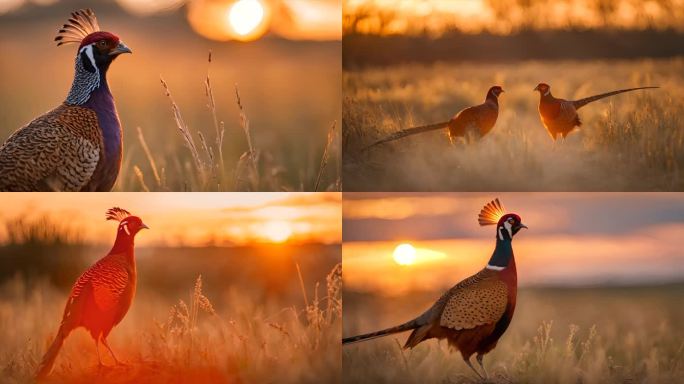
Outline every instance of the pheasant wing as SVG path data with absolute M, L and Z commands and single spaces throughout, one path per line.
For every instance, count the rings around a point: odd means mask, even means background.
M 440 317 L 440 326 L 457 330 L 474 328 L 481 325 L 496 323 L 504 314 L 508 301 L 508 289 L 505 283 L 494 276 L 483 271 L 476 275 L 462 282 L 450 290 L 443 298 L 445 302 Z
M 102 146 L 95 112 L 86 108 L 67 106 L 62 106 L 34 120 L 26 126 L 14 132 L 0 148 L 0 190 L 11 191 L 77 191 L 86 185 L 95 170 L 99 160 Z

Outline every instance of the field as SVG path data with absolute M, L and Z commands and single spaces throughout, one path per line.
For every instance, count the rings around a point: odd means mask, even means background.
M 343 73 L 343 175 L 346 191 L 478 191 L 487 190 L 510 191 L 626 191 L 643 190 L 652 191 L 684 189 L 684 127 L 679 116 L 684 112 L 684 94 L 680 86 L 684 78 L 684 58 L 669 59 L 643 59 L 620 61 L 531 61 L 503 64 L 476 64 L 443 62 L 434 64 L 413 64 L 350 70 Z M 396 130 L 445 121 L 463 108 L 482 103 L 489 86 L 500 85 L 506 90 L 500 99 L 500 111 L 496 127 L 482 141 L 468 145 L 461 143 L 450 145 L 444 131 L 425 132 L 364 151 L 366 146 Z M 624 94 L 590 104 L 579 111 L 584 126 L 564 141 L 554 144 L 539 120 L 537 109 L 539 95 L 532 89 L 540 82 L 550 83 L 555 97 L 574 99 L 623 88 L 655 84 L 661 89 Z
M 113 64 L 107 75 L 124 131 L 124 155 L 122 168 L 114 191 L 224 191 L 339 190 L 339 123 L 341 115 L 340 91 L 341 55 L 339 42 L 290 41 L 270 38 L 250 43 L 225 43 L 209 41 L 195 34 L 183 19 L 182 11 L 168 15 L 138 19 L 111 5 L 96 6 L 101 27 L 118 34 L 134 53 L 120 57 Z M 4 142 L 12 132 L 64 101 L 73 79 L 76 46 L 56 47 L 53 41 L 57 28 L 63 23 L 74 5 L 59 3 L 49 9 L 38 9 L 31 13 L 0 16 L 0 46 L 5 54 L 0 66 L 0 105 L 0 141 Z
M 81 328 L 69 335 L 57 359 L 48 383 L 176 383 L 199 382 L 204 383 L 339 382 L 341 373 L 339 341 L 341 336 L 341 276 L 339 246 L 307 245 L 268 245 L 222 248 L 142 248 L 136 251 L 138 270 L 138 290 L 130 311 L 109 336 L 110 345 L 124 365 L 116 365 L 103 347 L 101 353 L 105 367 L 98 367 L 95 345 L 89 334 Z M 0 336 L 3 341 L 0 351 L 1 383 L 31 383 L 38 364 L 57 331 L 70 286 L 84 268 L 106 253 L 106 247 L 83 244 L 63 230 L 43 226 L 42 233 L 14 236 L 0 250 Z
M 645 287 L 527 288 L 520 291 L 513 321 L 493 352 L 486 355 L 484 361 L 490 376 L 489 383 L 684 383 L 684 329 L 680 326 L 684 320 L 684 309 L 679 305 L 684 288 L 681 284 Z M 427 340 L 411 351 L 399 349 L 408 336 L 408 332 L 343 347 L 343 383 L 403 383 L 424 382 L 447 383 L 482 383 L 465 364 L 458 352 L 451 352 L 444 341 Z M 402 296 L 383 296 L 345 290 L 343 294 L 344 306 L 344 335 L 349 336 L 398 324 L 419 315 L 439 296 L 440 292 L 416 292 Z

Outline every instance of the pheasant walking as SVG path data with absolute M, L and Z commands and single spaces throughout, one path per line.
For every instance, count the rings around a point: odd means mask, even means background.
M 114 207 L 106 212 L 106 220 L 118 220 L 119 224 L 115 242 L 110 252 L 82 274 L 73 286 L 64 311 L 62 321 L 56 336 L 40 363 L 36 377 L 43 378 L 49 374 L 59 351 L 70 332 L 81 326 L 87 329 L 95 341 L 98 359 L 101 364 L 99 349 L 100 341 L 108 349 L 115 361 L 119 362 L 106 341 L 111 329 L 123 319 L 131 305 L 136 289 L 136 266 L 134 254 L 134 238 L 141 229 L 148 228 L 139 218 L 122 209 Z
M 66 99 L 60 106 L 38 117 L 12 134 L 0 148 L 0 191 L 109 191 L 113 186 L 120 170 L 122 155 L 122 131 L 114 100 L 108 85 L 106 75 L 110 65 L 120 54 L 132 52 L 115 34 L 100 31 L 96 17 L 91 9 L 75 11 L 55 39 L 59 44 L 80 43 L 75 61 L 75 74 L 72 86 Z
M 474 138 L 480 139 L 489 132 L 494 126 L 498 117 L 498 97 L 505 91 L 499 86 L 493 86 L 488 91 L 484 103 L 479 105 L 466 108 L 457 113 L 450 121 L 401 130 L 366 147 L 366 150 L 378 145 L 403 138 L 411 135 L 440 129 L 447 128 L 451 143 L 458 137 L 462 137 L 467 139 Z
M 512 213 L 506 214 L 501 202 L 497 199 L 487 204 L 481 211 L 478 220 L 481 226 L 496 225 L 496 246 L 486 267 L 474 275 L 460 282 L 449 290 L 428 310 L 420 316 L 403 324 L 380 331 L 343 339 L 343 345 L 406 331 L 413 330 L 403 348 L 412 348 L 429 338 L 447 339 L 450 345 L 459 350 L 465 362 L 478 376 L 483 377 L 471 364 L 470 358 L 474 354 L 486 377 L 488 375 L 483 364 L 483 356 L 494 348 L 509 325 L 516 305 L 517 283 L 516 266 L 512 246 L 513 237 L 525 226 L 518 215 Z
M 541 121 L 555 142 L 559 134 L 562 138 L 566 138 L 569 133 L 582 124 L 578 114 L 577 110 L 590 103 L 604 98 L 622 93 L 637 90 L 658 88 L 660 87 L 641 87 L 618 90 L 589 97 L 573 101 L 555 98 L 551 93 L 549 84 L 541 83 L 533 90 L 540 92 L 539 111 Z

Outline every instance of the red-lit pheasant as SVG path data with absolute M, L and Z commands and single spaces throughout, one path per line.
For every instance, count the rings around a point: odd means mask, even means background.
M 541 83 L 533 90 L 540 92 L 540 98 L 538 110 L 543 124 L 554 141 L 559 134 L 563 139 L 577 127 L 581 126 L 581 122 L 577 110 L 590 103 L 604 98 L 622 93 L 637 90 L 659 88 L 657 87 L 641 87 L 625 89 L 615 91 L 601 94 L 573 101 L 555 98 L 551 93 L 549 84 Z
M 100 342 L 107 348 L 116 362 L 118 361 L 106 340 L 112 328 L 120 322 L 129 310 L 136 290 L 136 266 L 134 252 L 134 238 L 141 229 L 148 228 L 139 217 L 133 216 L 125 210 L 116 207 L 107 211 L 105 219 L 119 221 L 116 239 L 110 252 L 82 274 L 72 288 L 64 310 L 62 320 L 57 335 L 45 354 L 39 366 L 36 378 L 43 378 L 49 374 L 59 351 L 70 332 L 79 327 L 84 327 L 91 335 L 95 341 L 98 359 L 101 365 L 99 346 Z
M 479 105 L 466 108 L 457 113 L 451 120 L 444 122 L 423 126 L 404 129 L 394 133 L 370 145 L 365 149 L 369 149 L 375 146 L 419 133 L 448 128 L 449 137 L 451 142 L 460 137 L 467 139 L 479 139 L 491 131 L 497 121 L 499 108 L 498 97 L 505 91 L 499 86 L 493 86 L 488 91 L 484 103 Z
M 100 31 L 96 17 L 91 9 L 75 11 L 55 39 L 59 45 L 74 43 L 80 44 L 75 61 L 75 76 L 66 100 L 56 108 L 35 119 L 12 134 L 0 148 L 0 191 L 110 191 L 116 181 L 121 164 L 122 152 L 122 131 L 114 100 L 109 88 L 106 75 L 110 65 L 120 54 L 132 52 L 115 34 Z
M 343 339 L 343 345 L 411 330 L 412 331 L 403 348 L 413 348 L 423 341 L 433 338 L 447 339 L 449 344 L 459 351 L 467 365 L 479 376 L 481 376 L 471 363 L 470 358 L 474 354 L 486 377 L 488 375 L 483 364 L 483 356 L 492 350 L 509 325 L 515 309 L 517 289 L 517 275 L 512 243 L 513 238 L 524 226 L 519 215 L 511 213 L 507 214 L 498 199 L 487 204 L 481 211 L 478 219 L 480 226 L 496 225 L 496 244 L 492 255 L 484 269 L 457 284 L 445 293 L 433 306 L 420 316 L 403 324 L 380 331 Z

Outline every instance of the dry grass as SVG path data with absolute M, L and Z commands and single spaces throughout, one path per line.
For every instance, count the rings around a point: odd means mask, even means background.
M 281 302 L 271 300 L 262 305 L 258 295 L 233 286 L 223 297 L 210 297 L 204 291 L 202 278 L 198 276 L 187 300 L 182 297 L 171 307 L 162 304 L 167 300 L 140 290 L 130 312 L 121 324 L 114 329 L 109 339 L 113 349 L 126 365 L 98 368 L 93 342 L 84 330 L 76 330 L 67 340 L 57 360 L 53 373 L 47 383 L 83 383 L 94 382 L 121 383 L 198 383 L 339 382 L 340 377 L 341 267 L 339 263 L 328 276 L 326 291 L 303 306 L 287 305 L 284 309 Z M 30 383 L 36 367 L 55 330 L 65 296 L 46 285 L 29 286 L 19 277 L 0 288 L 3 299 L 0 303 L 0 325 L 3 341 L 0 356 L 3 383 Z M 104 364 L 114 365 L 103 349 Z
M 418 190 L 422 191 L 441 190 L 500 190 L 572 191 L 679 190 L 684 189 L 684 128 L 679 117 L 684 113 L 684 92 L 679 85 L 684 79 L 684 59 L 600 62 L 530 62 L 513 65 L 500 64 L 482 65 L 445 63 L 430 65 L 409 65 L 344 73 L 343 132 L 345 190 Z M 444 121 L 464 107 L 481 103 L 488 88 L 494 84 L 502 85 L 506 92 L 500 100 L 501 109 L 495 129 L 479 143 L 450 146 L 444 132 L 426 133 L 399 140 L 364 152 L 362 148 L 379 138 L 402 128 Z M 531 90 L 541 81 L 550 83 L 555 96 L 572 99 L 616 89 L 640 85 L 659 85 L 662 89 L 627 94 L 594 103 L 579 110 L 584 126 L 564 142 L 554 145 L 541 124 L 537 111 L 538 95 Z
M 449 383 L 678 383 L 684 382 L 684 312 L 680 304 L 683 286 L 664 286 L 651 288 L 529 289 L 519 292 L 518 303 L 512 324 L 494 351 L 484 357 L 491 380 L 480 381 L 465 364 L 459 353 L 450 351 L 445 342 L 427 341 L 412 350 L 402 350 L 399 346 L 408 337 L 407 333 L 343 347 L 343 374 L 345 383 L 374 383 L 381 382 L 404 383 L 424 382 Z M 344 336 L 372 330 L 404 321 L 420 313 L 436 297 L 437 293 L 389 298 L 383 298 L 345 292 Z

